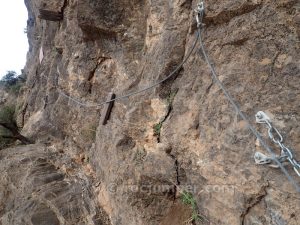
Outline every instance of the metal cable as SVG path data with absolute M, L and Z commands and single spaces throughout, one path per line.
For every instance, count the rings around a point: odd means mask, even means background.
M 199 31 L 198 33 L 197 31 L 197 35 L 195 40 L 191 49 L 183 60 L 169 75 L 160 81 L 153 84 L 145 88 L 127 94 L 119 97 L 117 97 L 111 100 L 96 104 L 92 103 L 83 103 L 76 99 L 71 97 L 58 88 L 58 92 L 65 97 L 68 98 L 73 101 L 82 106 L 87 107 L 100 107 L 108 103 L 113 102 L 117 100 L 119 100 L 130 97 L 131 96 L 136 95 L 140 93 L 145 92 L 161 84 L 169 79 L 177 73 L 187 61 L 190 57 L 194 50 L 198 42 L 200 35 Z
M 233 98 L 229 93 L 217 76 L 215 69 L 212 63 L 211 63 L 207 53 L 206 52 L 201 33 L 201 26 L 198 27 L 199 40 L 202 53 L 205 58 L 206 62 L 211 70 L 212 76 L 215 81 L 222 90 L 224 94 L 230 102 L 240 116 L 247 124 L 247 125 L 251 131 L 256 137 L 260 142 L 264 148 L 268 151 L 272 158 L 278 165 L 283 172 L 287 177 L 289 181 L 293 184 L 297 191 L 298 192 L 300 193 L 300 188 L 299 184 L 295 181 L 284 167 L 277 158 L 275 154 L 271 148 L 266 143 L 261 136 L 251 124 L 249 120 L 245 115 L 240 109 L 238 105 L 235 102 Z
M 115 98 L 114 99 L 97 104 L 89 103 L 88 104 L 80 102 L 80 101 L 65 94 L 62 90 L 58 89 L 59 93 L 69 99 L 84 107 L 100 107 L 108 103 L 113 102 L 117 100 L 123 99 L 140 93 L 145 92 L 161 84 L 172 77 L 175 73 L 179 71 L 189 58 L 195 48 L 199 39 L 201 49 L 206 61 L 209 66 L 212 73 L 213 78 L 222 90 L 224 94 L 228 99 L 235 109 L 236 111 L 247 124 L 252 133 L 253 133 L 263 146 L 269 153 L 274 161 L 275 161 L 291 183 L 293 184 L 296 189 L 296 191 L 300 193 L 300 188 L 296 181 L 294 180 L 283 166 L 279 161 L 271 148 L 269 147 L 247 118 L 237 105 L 232 97 L 227 90 L 223 85 L 220 80 L 219 80 L 214 67 L 211 63 L 205 49 L 201 34 L 201 25 L 203 16 L 203 12 L 201 9 L 198 16 L 199 21 L 198 21 L 198 29 L 197 36 L 193 45 L 190 51 L 182 62 L 166 77 L 162 80 L 147 87 L 137 91 L 132 92 L 128 94 Z

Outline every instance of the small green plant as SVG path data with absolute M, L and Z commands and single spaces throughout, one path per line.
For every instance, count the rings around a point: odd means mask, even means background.
M 176 91 L 171 91 L 168 96 L 166 100 L 167 100 L 168 105 L 171 106 L 178 91 L 179 90 L 174 90 Z
M 197 203 L 192 193 L 186 192 L 188 191 L 183 191 L 181 194 L 181 199 L 184 204 L 189 205 L 192 209 L 192 215 L 188 222 L 189 223 L 194 222 L 196 223 L 204 221 L 201 215 L 199 215 L 198 210 Z
M 193 208 L 196 208 L 197 204 L 196 206 L 196 201 L 191 193 L 184 191 L 180 194 L 182 194 L 181 197 L 182 202 L 187 205 L 189 205 Z
M 168 110 L 168 111 L 164 118 L 158 123 L 153 126 L 154 135 L 158 137 L 159 140 L 159 138 L 161 133 L 161 129 L 164 122 L 165 122 L 169 115 L 172 109 L 172 104 L 176 95 L 178 90 L 174 90 L 176 91 L 171 91 L 167 97 L 166 99 Z
M 162 124 L 162 122 L 160 122 L 158 123 L 153 126 L 154 134 L 154 135 L 159 136 L 161 132 Z

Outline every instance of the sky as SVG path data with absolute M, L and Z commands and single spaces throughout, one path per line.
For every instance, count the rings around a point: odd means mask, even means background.
M 17 72 L 17 74 L 20 74 L 25 65 L 26 61 L 26 54 L 28 50 L 28 43 L 26 34 L 23 32 L 26 27 L 28 14 L 23 0 L 0 0 L 0 50 L 0 77 L 4 76 L 8 70 L 12 70 Z

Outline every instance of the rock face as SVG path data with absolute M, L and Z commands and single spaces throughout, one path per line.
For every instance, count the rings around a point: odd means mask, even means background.
M 79 224 L 152 225 L 183 224 L 190 219 L 192 213 L 189 206 L 181 205 L 180 194 L 184 189 L 192 192 L 203 224 L 238 225 L 299 224 L 300 196 L 280 170 L 254 164 L 253 156 L 255 151 L 262 149 L 211 77 L 209 69 L 202 55 L 194 52 L 180 71 L 167 81 L 148 92 L 115 102 L 110 119 L 104 127 L 100 122 L 103 106 L 96 105 L 105 101 L 109 92 L 114 92 L 118 96 L 143 88 L 165 77 L 181 62 L 189 51 L 195 39 L 195 19 L 193 11 L 199 1 L 183 0 L 168 1 L 124 0 L 24 0 L 29 11 L 28 32 L 30 47 L 26 68 L 27 84 L 18 100 L 21 107 L 18 117 L 24 134 L 38 140 L 36 145 L 9 149 L 1 152 L 1 172 L 6 175 L 1 178 L 1 223 L 6 224 Z M 254 116 L 257 111 L 264 110 L 272 119 L 276 127 L 283 132 L 286 142 L 293 150 L 296 159 L 300 160 L 300 108 L 299 1 L 291 0 L 264 1 L 258 0 L 220 1 L 208 0 L 206 4 L 204 42 L 221 80 L 259 131 L 267 138 L 266 128 L 255 124 Z M 61 21 L 40 20 L 38 16 L 41 9 L 63 14 Z M 286 166 L 288 170 L 298 184 L 300 179 L 290 166 Z M 279 148 L 269 143 L 278 152 Z
M 91 187 L 87 181 L 80 177 L 80 171 L 77 171 L 75 176 L 65 170 L 63 164 L 60 164 L 58 158 L 63 158 L 62 154 L 57 152 L 55 148 L 37 144 L 24 147 L 17 147 L 13 149 L 7 149 L 0 154 L 1 166 L 1 224 L 17 224 L 48 225 L 71 224 L 109 224 L 106 214 L 101 211 L 91 194 Z M 73 167 L 72 170 L 76 171 L 76 167 L 72 166 L 72 162 L 68 162 L 68 166 Z

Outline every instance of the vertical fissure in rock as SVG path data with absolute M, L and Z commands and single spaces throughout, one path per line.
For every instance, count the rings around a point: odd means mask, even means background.
M 22 121 L 21 124 L 22 122 L 21 126 L 24 127 L 25 123 L 25 117 L 28 105 L 28 103 L 27 102 L 21 113 L 23 114 L 21 114 L 22 116 Z
M 247 215 L 248 215 L 252 208 L 259 204 L 266 196 L 267 194 L 267 190 L 265 190 L 269 187 L 269 183 L 266 185 L 262 186 L 260 191 L 254 196 L 249 199 L 248 202 L 247 207 L 241 215 L 241 225 L 247 225 L 247 223 L 245 221 Z
M 176 90 L 172 92 L 172 91 L 170 92 L 168 97 L 167 98 L 167 102 L 168 104 L 167 108 L 167 112 L 163 119 L 157 124 L 159 127 L 159 132 L 156 133 L 157 138 L 157 142 L 160 143 L 161 139 L 160 141 L 161 134 L 160 131 L 164 123 L 170 116 L 173 109 L 173 101 L 178 91 L 178 89 L 176 89 Z
M 174 190 L 173 201 L 177 200 L 176 199 L 178 188 L 179 184 L 180 186 L 180 181 L 179 166 L 179 162 L 176 157 L 176 156 L 172 154 L 168 154 L 174 161 L 174 166 L 176 177 L 175 183 L 174 186 Z
M 68 0 L 64 0 L 64 3 L 61 9 L 61 13 L 64 14 L 65 9 L 68 5 Z
M 166 116 L 162 119 L 160 123 L 159 123 L 161 127 L 162 127 L 164 123 L 168 118 L 170 115 L 172 110 L 172 106 L 168 106 L 168 110 Z M 160 135 L 161 137 L 160 131 L 157 135 L 157 141 L 159 144 L 161 140 L 160 139 Z
M 109 57 L 104 57 L 102 56 L 97 59 L 95 67 L 91 70 L 88 78 L 89 86 L 88 93 L 91 94 L 92 92 L 92 85 L 93 87 L 92 81 L 95 76 L 96 71 L 100 65 L 108 59 L 112 59 Z
M 48 96 L 47 94 L 44 98 L 44 105 L 43 109 L 46 109 L 48 105 Z

